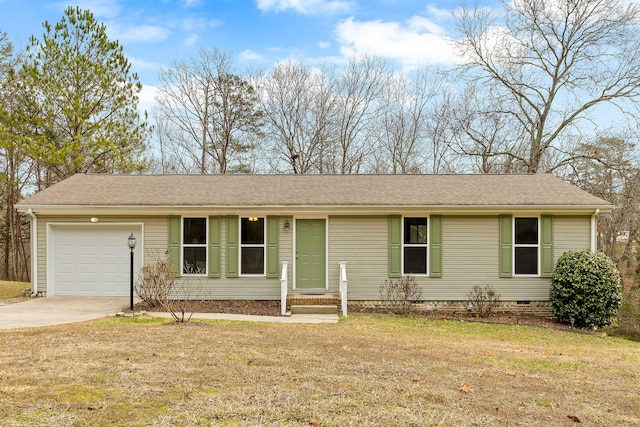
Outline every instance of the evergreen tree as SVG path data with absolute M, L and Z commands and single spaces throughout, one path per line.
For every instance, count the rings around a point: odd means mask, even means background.
M 138 95 L 142 87 L 136 74 L 130 71 L 131 66 L 118 42 L 108 39 L 105 25 L 96 21 L 91 11 L 69 7 L 60 22 L 52 26 L 45 21 L 42 39 L 31 38 L 23 73 L 28 105 L 25 110 L 32 124 L 34 135 L 29 148 L 30 155 L 40 164 L 39 187 L 45 187 L 79 172 L 112 173 L 116 172 L 125 173 L 142 171 L 146 164 L 143 154 L 149 127 L 137 111 Z

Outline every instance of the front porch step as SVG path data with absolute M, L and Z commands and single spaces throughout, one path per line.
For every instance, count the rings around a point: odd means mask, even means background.
M 339 294 L 335 293 L 289 293 L 287 296 L 287 306 L 300 305 L 333 305 L 338 306 L 340 303 L 340 299 Z
M 326 304 L 321 305 L 291 305 L 291 314 L 338 314 L 338 309 L 337 305 L 333 304 L 332 305 Z

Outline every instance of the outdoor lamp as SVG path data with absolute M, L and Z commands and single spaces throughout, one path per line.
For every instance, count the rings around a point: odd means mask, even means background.
M 134 287 L 133 283 L 134 271 L 134 249 L 136 245 L 136 238 L 132 232 L 128 238 L 128 245 L 130 249 L 130 309 L 133 313 L 133 299 Z
M 136 246 L 136 237 L 135 237 L 132 232 L 128 238 L 128 244 L 129 248 L 133 251 L 133 250 Z

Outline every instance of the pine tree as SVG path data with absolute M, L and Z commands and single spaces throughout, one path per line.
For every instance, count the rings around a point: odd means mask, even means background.
M 30 155 L 41 165 L 39 187 L 45 187 L 74 174 L 83 172 L 106 173 L 126 173 L 144 170 L 146 163 L 143 155 L 149 127 L 137 111 L 138 95 L 142 87 L 119 43 L 108 39 L 105 25 L 98 22 L 90 11 L 69 7 L 60 22 L 52 26 L 46 20 L 43 26 L 45 30 L 41 40 L 32 37 L 27 48 L 27 57 L 23 72 L 28 106 L 25 110 L 32 124 L 34 136 L 29 147 Z

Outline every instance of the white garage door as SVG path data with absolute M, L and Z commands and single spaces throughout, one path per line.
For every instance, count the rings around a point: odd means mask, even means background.
M 127 243 L 128 236 L 133 232 L 137 239 L 137 243 L 134 253 L 134 281 L 139 271 L 142 251 L 141 232 L 141 225 L 114 226 L 98 224 L 84 225 L 73 226 L 61 225 L 51 226 L 50 253 L 48 266 L 51 270 L 48 276 L 51 281 L 48 291 L 48 295 L 81 296 L 128 296 L 130 291 L 130 250 Z

